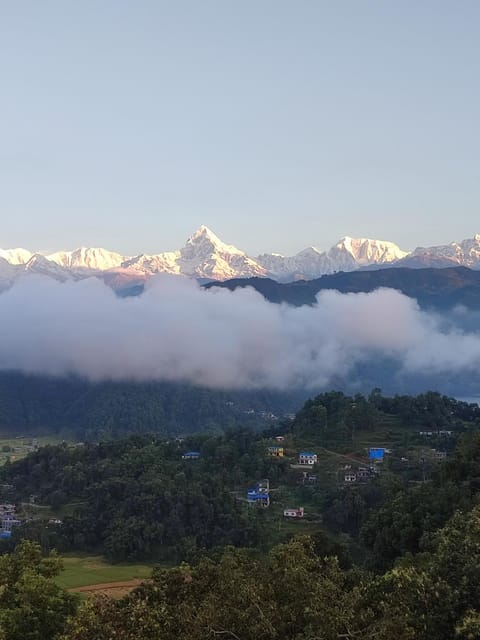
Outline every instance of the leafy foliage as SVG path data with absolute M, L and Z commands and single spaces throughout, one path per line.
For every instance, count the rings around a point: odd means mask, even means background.
M 13 553 L 0 556 L 0 639 L 5 640 L 43 640 L 53 637 L 63 630 L 67 617 L 74 613 L 77 605 L 77 598 L 57 586 L 53 580 L 63 566 L 56 553 L 52 552 L 48 557 L 42 557 L 39 545 L 24 540 L 15 549 Z

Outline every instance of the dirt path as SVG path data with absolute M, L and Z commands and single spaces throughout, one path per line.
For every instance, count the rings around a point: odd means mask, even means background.
M 342 458 L 346 459 L 348 461 L 352 461 L 356 463 L 367 464 L 368 464 L 368 460 L 362 459 L 364 458 L 354 457 L 353 452 L 352 453 L 342 454 L 338 452 L 332 451 L 322 447 L 321 450 L 322 451 L 331 455 Z
M 105 595 L 110 597 L 119 598 L 125 595 L 145 581 L 137 578 L 132 580 L 111 582 L 109 583 L 102 583 L 77 587 L 69 589 L 70 592 L 89 594 L 98 594 Z

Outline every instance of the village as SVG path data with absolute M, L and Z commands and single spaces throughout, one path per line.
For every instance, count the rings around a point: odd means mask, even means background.
M 413 482 L 426 481 L 433 466 L 447 457 L 449 444 L 455 440 L 452 430 L 432 429 L 412 431 L 413 445 L 407 448 L 387 442 L 374 446 L 364 443 L 353 452 L 343 452 L 327 449 L 312 440 L 306 444 L 315 445 L 301 448 L 302 441 L 288 433 L 272 436 L 269 442 L 265 440 L 264 457 L 274 465 L 284 465 L 283 480 L 274 482 L 267 477 L 260 478 L 242 491 L 236 491 L 237 499 L 254 508 L 269 509 L 273 500 L 275 515 L 289 521 L 321 522 L 322 518 L 318 508 L 311 501 L 311 491 L 304 492 L 309 487 L 315 491 L 336 487 L 357 487 L 373 482 L 386 470 L 390 473 L 411 473 Z M 15 528 L 32 520 L 42 519 L 47 527 L 62 526 L 62 519 L 41 505 L 36 505 L 36 496 L 27 497 L 27 502 L 17 505 L 8 499 L 12 486 L 0 485 L 0 494 L 0 539 L 9 539 Z M 39 449 L 39 441 L 35 438 L 22 437 L 2 446 L 10 461 Z M 181 461 L 187 463 L 202 460 L 202 451 L 195 449 L 181 452 Z M 179 447 L 185 438 L 178 436 L 174 440 Z
M 313 450 L 293 451 L 286 443 L 288 436 L 278 435 L 273 438 L 274 442 L 266 447 L 265 455 L 273 461 L 287 460 L 291 471 L 296 474 L 296 484 L 303 486 L 316 485 L 322 481 L 329 485 L 333 484 L 344 487 L 361 485 L 374 481 L 384 472 L 386 460 L 389 472 L 399 467 L 405 470 L 412 469 L 420 471 L 421 480 L 426 481 L 426 468 L 429 472 L 432 466 L 446 459 L 448 452 L 444 449 L 438 449 L 427 445 L 432 438 L 438 438 L 445 442 L 452 437 L 452 431 L 439 429 L 430 431 L 416 431 L 414 436 L 418 441 L 410 448 L 408 458 L 403 454 L 408 453 L 401 448 L 394 452 L 390 446 L 366 446 L 361 453 L 351 454 L 343 454 L 320 447 L 317 451 Z M 246 500 L 250 505 L 266 509 L 271 506 L 272 492 L 269 479 L 265 478 L 260 480 L 246 491 Z M 305 506 L 287 504 L 282 507 L 283 519 L 299 520 L 311 517 L 317 521 L 322 517 L 317 513 L 310 514 Z

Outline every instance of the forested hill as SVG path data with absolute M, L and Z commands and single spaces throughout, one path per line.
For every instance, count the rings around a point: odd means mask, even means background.
M 246 640 L 359 640 L 473 640 L 480 637 L 480 504 L 480 408 L 435 393 L 387 398 L 375 389 L 368 397 L 329 391 L 308 401 L 290 424 L 261 433 L 236 429 L 217 436 L 194 435 L 182 441 L 139 434 L 122 440 L 73 446 L 46 446 L 1 469 L 2 490 L 17 507 L 22 521 L 0 545 L 5 555 L 0 555 L 0 631 L 4 640 L 106 640 L 113 637 L 128 640 L 203 640 L 210 637 L 228 637 Z M 151 579 L 120 600 L 99 597 L 81 605 L 51 581 L 61 567 L 56 557 L 40 558 L 51 548 L 102 553 L 113 559 L 187 560 L 175 568 L 155 568 Z M 256 481 L 270 499 L 260 507 L 248 501 L 246 491 Z M 297 462 L 299 452 L 316 451 L 317 461 L 307 468 Z M 371 464 L 369 446 L 382 447 L 384 461 Z M 290 519 L 294 505 L 303 505 L 300 516 Z M 190 458 L 185 452 L 195 450 L 198 455 Z
M 318 293 L 324 290 L 336 290 L 342 293 L 370 292 L 381 287 L 393 288 L 417 300 L 421 307 L 444 310 L 452 308 L 460 304 L 471 309 L 480 309 L 480 272 L 463 267 L 441 269 L 431 268 L 420 269 L 400 268 L 389 268 L 377 270 L 362 270 L 351 272 L 341 272 L 309 281 L 300 281 L 284 284 L 265 278 L 234 279 L 223 282 L 215 282 L 204 285 L 208 287 L 221 287 L 233 290 L 240 287 L 251 286 L 261 293 L 268 301 L 276 303 L 284 302 L 296 306 L 313 304 Z
M 214 390 L 180 384 L 155 382 L 91 382 L 76 377 L 62 378 L 22 374 L 17 372 L 1 372 L 0 377 L 0 430 L 6 435 L 57 434 L 79 440 L 94 440 L 136 433 L 152 432 L 164 435 L 188 433 L 222 429 L 240 424 L 255 427 L 263 427 L 287 414 L 293 414 L 305 400 L 306 394 L 299 392 L 290 393 L 269 391 L 228 391 Z

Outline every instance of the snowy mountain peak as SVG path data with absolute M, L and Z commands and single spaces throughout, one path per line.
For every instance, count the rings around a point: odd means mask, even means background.
M 223 243 L 208 227 L 202 225 L 187 241 L 185 246 L 180 251 L 178 262 L 180 273 L 191 276 L 223 280 L 234 277 L 242 277 L 263 276 L 267 275 L 267 271 L 254 260 L 248 257 L 245 253 L 234 246 Z
M 355 238 L 348 236 L 344 236 L 327 254 L 332 257 L 338 252 L 345 252 L 349 254 L 359 266 L 365 266 L 374 263 L 384 264 L 385 263 L 390 263 L 403 258 L 408 255 L 408 252 L 401 250 L 395 243 L 388 241 L 365 238 Z
M 198 254 L 203 257 L 210 253 L 214 252 L 241 255 L 246 255 L 234 246 L 225 244 L 218 236 L 207 227 L 202 224 L 188 239 L 184 248 L 181 250 L 182 256 L 189 259 Z
M 158 273 L 166 273 L 204 279 L 223 280 L 240 277 L 269 277 L 283 282 L 301 279 L 308 280 L 339 271 L 350 271 L 364 267 L 377 268 L 388 265 L 414 267 L 425 267 L 464 266 L 480 270 L 480 233 L 460 242 L 426 248 L 419 247 L 409 254 L 392 242 L 367 238 L 343 237 L 327 251 L 322 251 L 311 245 L 290 258 L 274 252 L 253 258 L 233 245 L 226 244 L 207 226 L 201 225 L 187 240 L 184 246 L 179 250 L 150 255 L 142 254 L 130 257 L 99 247 L 80 247 L 72 251 L 60 251 L 47 256 L 32 253 L 23 249 L 0 250 L 0 290 L 10 285 L 19 277 L 32 273 L 40 273 L 59 280 L 76 279 L 93 276 L 101 277 L 113 287 L 123 285 L 128 282 L 139 283 Z
M 46 256 L 49 260 L 65 268 L 72 269 L 84 269 L 96 271 L 103 271 L 120 266 L 127 258 L 119 254 L 102 248 L 95 248 L 81 247 L 72 251 L 62 252 L 62 251 Z
M 460 265 L 476 269 L 480 268 L 480 234 L 476 234 L 472 237 L 458 242 L 453 242 L 447 245 L 442 245 L 430 247 L 418 247 L 401 262 L 407 266 L 430 266 L 435 267 L 456 266 Z
M 14 265 L 26 264 L 31 257 L 32 257 L 32 253 L 30 251 L 20 248 L 13 249 L 9 249 L 5 250 L 0 249 L 0 257 L 6 260 L 9 264 Z

